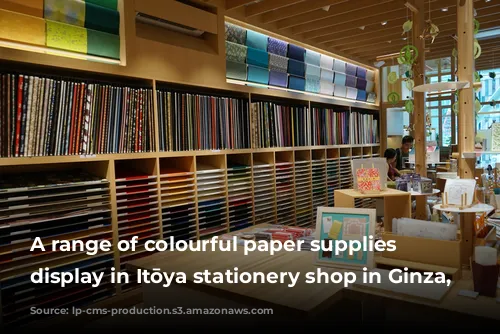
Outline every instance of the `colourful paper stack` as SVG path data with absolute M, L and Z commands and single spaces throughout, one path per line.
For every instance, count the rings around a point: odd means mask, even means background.
M 0 10 L 0 38 L 31 45 L 44 46 L 55 49 L 115 59 L 120 59 L 120 14 L 117 7 L 117 0 L 31 0 L 14 7 L 18 11 Z M 21 2 L 17 0 L 6 0 L 6 4 Z M 8 5 L 3 8 L 11 9 Z

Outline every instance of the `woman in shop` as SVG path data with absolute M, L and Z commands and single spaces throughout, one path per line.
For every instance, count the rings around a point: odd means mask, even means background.
M 388 165 L 388 169 L 387 176 L 389 181 L 395 181 L 396 177 L 400 177 L 400 173 L 399 170 L 394 167 L 394 165 L 396 161 L 397 153 L 395 149 L 389 148 L 390 149 L 386 149 L 384 153 L 384 158 L 385 156 Z

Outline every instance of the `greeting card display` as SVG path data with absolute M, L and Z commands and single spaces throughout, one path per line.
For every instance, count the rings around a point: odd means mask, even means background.
M 352 160 L 352 170 L 354 182 L 354 188 L 362 193 L 379 192 L 386 189 L 387 177 L 387 164 L 385 159 L 381 158 L 372 158 L 370 159 L 364 159 Z
M 315 238 L 325 245 L 321 250 L 315 253 L 315 263 L 318 265 L 342 268 L 348 269 L 351 268 L 359 269 L 364 267 L 373 268 L 374 264 L 373 252 L 368 251 L 364 246 L 359 249 L 355 247 L 349 251 L 337 246 L 341 244 L 339 241 L 343 240 L 347 243 L 357 243 L 362 245 L 369 240 L 369 236 L 375 234 L 376 210 L 372 209 L 332 208 L 320 207 L 318 209 L 316 225 L 316 234 Z

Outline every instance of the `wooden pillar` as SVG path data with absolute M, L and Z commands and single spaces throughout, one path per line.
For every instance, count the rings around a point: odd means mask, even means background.
M 427 177 L 426 150 L 426 126 L 425 117 L 426 113 L 425 102 L 425 93 L 413 92 L 414 102 L 414 110 L 412 120 L 414 127 L 413 136 L 415 140 L 415 172 L 424 177 Z M 425 83 L 425 40 L 419 37 L 425 27 L 425 4 L 424 0 L 414 0 L 412 12 L 413 20 L 412 39 L 413 45 L 418 49 L 418 56 L 415 62 L 414 75 L 415 86 L 421 85 Z M 420 219 L 427 220 L 427 202 L 425 196 L 417 196 L 416 201 L 416 219 Z
M 453 145 L 457 144 L 456 131 L 457 124 L 456 120 L 456 116 L 453 110 L 454 109 L 452 109 L 451 114 L 451 137 L 450 154 L 451 157 L 451 145 Z M 456 81 L 455 70 L 456 72 L 456 60 L 454 56 L 451 56 L 451 81 Z M 450 103 L 452 108 L 454 104 L 456 100 L 454 94 L 452 94 Z
M 474 152 L 475 129 L 474 92 L 473 88 L 475 65 L 474 54 L 473 56 L 474 29 L 473 0 L 457 0 L 458 67 L 457 74 L 458 80 L 471 82 L 470 88 L 460 89 L 459 98 L 459 108 L 458 121 L 459 129 L 458 133 L 459 139 L 459 152 L 460 156 L 459 165 L 459 174 L 461 178 L 470 179 L 474 177 L 475 162 L 474 158 L 466 159 L 462 157 L 462 152 Z M 475 214 L 461 214 L 461 227 L 462 243 L 461 252 L 462 262 L 465 266 L 469 264 L 469 260 L 473 253 L 474 242 L 473 225 L 475 218 Z

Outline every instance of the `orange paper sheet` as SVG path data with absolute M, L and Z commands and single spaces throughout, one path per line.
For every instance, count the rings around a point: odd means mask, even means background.
M 44 19 L 4 10 L 0 10 L 0 39 L 29 44 L 34 45 L 39 45 L 44 46 L 46 38 L 45 34 L 46 28 Z

